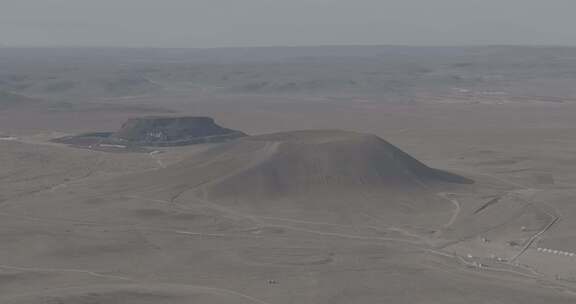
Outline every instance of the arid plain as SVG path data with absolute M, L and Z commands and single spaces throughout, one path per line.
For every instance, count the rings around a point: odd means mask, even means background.
M 341 48 L 326 50 L 313 49 L 236 51 L 190 54 L 168 51 L 57 50 L 18 52 L 1 50 L 3 104 L 0 111 L 0 303 L 269 303 L 574 303 L 576 299 L 576 143 L 576 97 L 570 63 L 576 50 L 566 49 L 375 49 Z M 174 147 L 154 147 L 149 151 L 110 151 L 79 148 L 51 142 L 54 138 L 87 132 L 117 130 L 128 118 L 151 116 L 210 116 L 223 126 L 255 135 L 226 142 Z M 515 76 L 533 70 L 530 80 Z M 274 84 L 251 80 L 257 74 Z M 549 72 L 562 65 L 561 74 Z M 376 56 L 381 65 L 368 63 Z M 19 60 L 38 64 L 18 65 Z

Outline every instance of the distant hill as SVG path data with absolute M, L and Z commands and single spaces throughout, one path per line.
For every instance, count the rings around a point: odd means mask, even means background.
M 194 117 L 149 116 L 140 118 L 128 119 L 117 132 L 95 132 L 60 138 L 53 140 L 56 142 L 85 147 L 97 148 L 99 146 L 108 146 L 112 145 L 140 150 L 139 147 L 160 146 L 179 146 L 203 143 L 209 143 L 226 141 L 246 136 L 243 132 L 222 127 L 217 124 L 212 117 Z
M 112 137 L 125 141 L 145 146 L 182 145 L 199 138 L 213 138 L 223 136 L 230 138 L 246 136 L 242 132 L 221 127 L 210 117 L 173 117 L 152 116 L 147 117 L 131 119 L 122 125 L 121 129 L 112 135 Z

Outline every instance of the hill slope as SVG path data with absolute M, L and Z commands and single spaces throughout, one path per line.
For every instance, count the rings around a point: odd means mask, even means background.
M 213 184 L 211 191 L 217 196 L 227 195 L 233 192 L 241 196 L 247 195 L 268 198 L 288 196 L 332 190 L 374 189 L 391 188 L 419 188 L 423 182 L 439 182 L 472 183 L 467 179 L 453 174 L 428 167 L 401 150 L 376 136 L 343 131 L 321 130 L 319 131 L 298 131 L 251 137 L 247 138 L 245 142 L 261 145 L 268 153 L 237 174 L 226 177 Z
M 430 168 L 377 136 L 350 132 L 330 130 L 288 132 L 249 137 L 218 145 L 173 166 L 134 177 L 129 185 L 123 185 L 132 189 L 141 188 L 145 185 L 154 185 L 149 189 L 162 189 L 150 194 L 184 205 L 202 202 L 237 214 L 278 215 L 293 218 L 332 221 L 360 222 L 365 214 L 379 214 L 390 223 L 418 223 L 419 227 L 436 227 L 446 222 L 453 211 L 453 205 L 435 193 L 437 187 L 447 186 L 451 183 L 470 184 L 471 180 L 446 172 Z

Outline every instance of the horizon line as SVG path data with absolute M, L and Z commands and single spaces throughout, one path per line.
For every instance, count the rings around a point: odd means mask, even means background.
M 440 44 L 436 45 L 398 44 L 322 44 L 314 45 L 310 44 L 294 45 L 265 45 L 243 46 L 219 46 L 197 47 L 161 46 L 133 46 L 111 45 L 57 45 L 8 45 L 0 43 L 0 49 L 139 49 L 194 50 L 232 49 L 263 49 L 286 48 L 318 48 L 341 47 L 374 47 L 407 48 L 455 48 L 510 47 L 539 48 L 576 48 L 576 45 L 548 44 L 460 44 Z

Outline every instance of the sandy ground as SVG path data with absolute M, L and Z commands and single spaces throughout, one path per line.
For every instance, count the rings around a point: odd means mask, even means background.
M 222 125 L 255 134 L 298 129 L 337 128 L 376 134 L 430 165 L 476 179 L 476 186 L 429 190 L 429 198 L 443 202 L 440 212 L 429 216 L 412 215 L 404 224 L 388 220 L 385 207 L 359 217 L 306 216 L 302 211 L 268 208 L 265 212 L 191 195 L 174 200 L 173 192 L 187 185 L 186 175 L 172 180 L 156 180 L 149 177 L 183 160 L 190 160 L 212 147 L 205 145 L 167 149 L 155 154 L 108 153 L 77 149 L 47 143 L 49 138 L 78 132 L 115 130 L 125 119 L 143 114 L 138 112 L 56 112 L 33 108 L 0 111 L 0 149 L 0 303 L 404 303 L 574 303 L 576 299 L 576 263 L 573 257 L 537 251 L 539 247 L 576 253 L 574 220 L 576 145 L 575 104 L 462 104 L 384 105 L 374 102 L 345 103 L 311 98 L 256 96 L 215 96 L 199 94 L 183 96 L 164 96 L 161 102 L 154 98 L 119 99 L 114 102 L 166 107 L 182 114 L 213 116 Z

